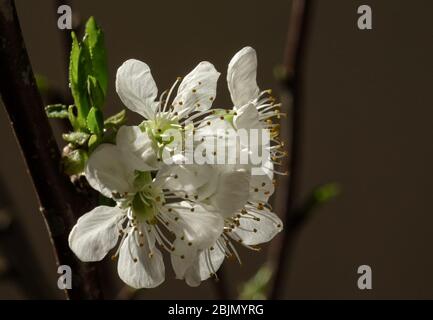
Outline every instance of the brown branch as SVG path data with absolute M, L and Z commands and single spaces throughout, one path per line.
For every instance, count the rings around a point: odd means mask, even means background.
M 59 265 L 69 265 L 73 271 L 73 288 L 65 293 L 66 297 L 73 299 L 96 299 L 102 297 L 97 280 L 95 267 L 90 264 L 83 264 L 73 255 L 68 245 L 68 233 L 74 224 L 77 216 L 86 209 L 86 198 L 78 197 L 67 177 L 60 171 L 60 155 L 45 113 L 40 95 L 37 88 L 21 31 L 14 2 L 10 0 L 0 0 L 0 53 L 0 92 L 14 132 L 18 142 L 28 170 L 33 182 L 40 207 L 41 212 L 45 220 L 54 250 L 55 257 Z
M 276 262 L 275 267 L 273 287 L 270 296 L 271 299 L 278 299 L 282 298 L 284 289 L 287 285 L 287 274 L 288 276 L 290 258 L 294 240 L 299 226 L 300 217 L 295 215 L 295 201 L 298 197 L 298 193 L 300 168 L 299 169 L 301 148 L 302 117 L 301 70 L 303 66 L 303 59 L 305 56 L 305 48 L 306 38 L 308 33 L 309 19 L 313 0 L 292 0 L 286 49 L 284 63 L 283 94 L 285 95 L 285 99 L 291 101 L 291 129 L 290 135 L 291 143 L 289 157 L 290 155 L 289 170 L 290 178 L 288 182 L 288 187 L 281 187 L 287 191 L 284 195 L 280 195 L 280 200 L 285 201 L 284 206 L 285 215 L 284 220 L 285 224 L 284 233 L 277 243 L 274 246 L 278 249 L 273 251 L 276 257 L 271 260 Z
M 8 191 L 3 183 L 2 179 L 0 179 L 0 252 L 4 255 L 4 259 L 7 263 L 8 267 L 8 276 L 14 278 L 18 283 L 20 287 L 27 297 L 33 299 L 47 299 L 57 296 L 53 291 L 54 285 L 49 285 L 48 280 L 40 266 L 31 246 L 31 242 L 23 227 L 22 222 L 17 216 Z M 33 271 L 29 272 L 29 265 L 30 265 Z

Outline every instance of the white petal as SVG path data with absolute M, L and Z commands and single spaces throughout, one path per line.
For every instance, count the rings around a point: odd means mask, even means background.
M 259 220 L 252 219 L 248 217 L 241 216 L 239 220 L 240 225 L 235 227 L 233 231 L 230 235 L 235 241 L 241 239 L 243 244 L 250 245 L 256 245 L 268 242 L 274 238 L 274 236 L 282 230 L 282 222 L 278 216 L 264 207 L 265 208 L 253 210 L 257 212 L 251 212 L 255 217 L 259 218 Z M 247 207 L 247 211 L 250 212 L 250 209 L 249 211 Z M 260 214 L 257 213 L 258 210 Z
M 177 95 L 173 102 L 173 106 L 180 116 L 184 116 L 193 111 L 200 111 L 209 109 L 211 107 L 212 103 L 216 96 L 217 81 L 220 74 L 211 63 L 205 61 L 198 64 L 195 69 L 185 76 L 178 89 Z
M 138 126 L 122 126 L 119 130 L 116 137 L 116 144 L 122 151 L 125 157 L 125 160 L 132 169 L 142 171 L 156 170 L 159 166 L 157 159 L 158 158 L 152 141 L 146 132 L 142 132 Z
M 257 58 L 255 50 L 250 47 L 245 47 L 235 54 L 229 64 L 227 77 L 228 87 L 235 107 L 240 107 L 257 97 L 259 93 L 259 89 L 256 82 L 257 66 Z
M 167 205 L 167 209 L 171 207 L 170 212 L 167 212 L 171 220 L 177 222 L 170 224 L 170 228 L 176 235 L 176 239 L 173 244 L 174 250 L 171 255 L 172 264 L 177 278 L 181 279 L 185 278 L 190 285 L 198 285 L 200 282 L 200 274 L 195 271 L 199 261 L 198 253 L 213 245 L 223 232 L 224 224 L 223 218 L 218 214 L 214 212 L 209 212 L 208 209 L 201 205 L 184 202 Z
M 217 138 L 217 133 L 222 133 L 231 129 L 234 133 L 234 129 L 231 123 L 228 121 L 219 117 L 213 116 L 208 116 L 204 118 L 203 123 L 207 122 L 208 124 L 194 130 L 194 140 L 199 141 L 203 138 L 213 137 Z
M 171 257 L 173 268 L 178 279 L 184 279 L 189 286 L 195 287 L 200 285 L 201 281 L 208 279 L 214 272 L 215 274 L 224 261 L 225 255 L 216 243 L 209 248 L 204 250 L 199 250 L 196 254 L 191 253 L 183 255 L 181 259 L 179 255 L 172 254 Z
M 146 241 L 142 247 L 138 245 L 136 237 L 137 232 L 131 231 L 125 240 L 119 252 L 118 271 L 120 278 L 127 284 L 132 287 L 137 289 L 142 288 L 154 288 L 161 284 L 165 279 L 165 268 L 161 252 L 154 246 L 155 239 L 144 229 L 150 242 Z
M 210 249 L 200 252 L 198 262 L 198 270 L 200 277 L 202 281 L 208 279 L 211 275 L 211 273 L 216 273 L 222 264 L 225 258 L 225 254 L 216 243 Z
M 238 159 L 239 157 L 239 140 L 236 134 L 236 131 L 231 122 L 227 121 L 226 119 L 222 119 L 218 116 L 211 116 L 204 119 L 207 124 L 195 130 L 194 139 L 196 145 L 195 156 L 200 158 L 201 163 L 213 164 L 235 163 L 239 163 Z M 201 155 L 197 150 L 202 151 Z
M 197 260 L 198 250 L 190 248 L 185 240 L 180 240 L 178 237 L 173 243 L 175 248 L 173 252 L 170 256 L 173 269 L 175 273 L 177 279 L 184 279 L 187 272 L 193 267 Z M 194 275 L 191 276 L 194 277 Z
M 200 204 L 183 201 L 182 202 L 166 205 L 165 209 L 171 208 L 172 210 L 166 213 L 173 219 L 177 218 L 177 222 L 170 225 L 171 230 L 176 233 L 179 238 L 183 238 L 183 241 L 189 245 L 185 248 L 205 249 L 215 242 L 221 235 L 223 231 L 224 223 L 223 218 L 215 212 L 209 211 L 211 209 Z
M 184 277 L 186 283 L 191 287 L 196 287 L 200 285 L 202 280 L 200 274 L 200 273 L 195 266 L 198 264 L 196 262 L 194 265 L 186 270 Z
M 250 196 L 249 201 L 254 202 L 267 202 L 268 198 L 275 192 L 275 187 L 273 181 L 273 172 L 268 168 L 273 168 L 273 163 L 270 161 L 266 161 L 264 165 L 260 168 L 252 168 L 252 174 L 250 184 Z
M 69 235 L 69 245 L 71 249 L 79 259 L 85 262 L 96 261 L 102 260 L 105 256 L 117 243 L 119 235 L 117 228 L 117 223 L 123 214 L 122 210 L 116 207 L 98 206 L 78 219 L 76 224 L 71 231 Z
M 259 114 L 256 107 L 253 103 L 247 103 L 238 108 L 237 109 L 236 114 L 233 119 L 234 126 L 238 129 L 262 129 L 263 127 L 259 120 Z
M 96 190 L 100 192 L 105 196 L 111 198 L 114 193 L 125 193 L 133 191 L 134 171 L 127 166 L 120 150 L 117 146 L 109 144 L 102 144 L 97 147 L 91 155 L 86 165 L 85 174 L 90 185 Z
M 160 170 L 157 177 L 164 177 L 169 176 L 169 178 L 165 180 L 165 187 L 171 190 L 180 192 L 179 195 L 185 195 L 185 193 L 189 196 L 197 196 L 197 200 L 202 200 L 208 197 L 215 192 L 217 186 L 215 182 L 217 175 L 219 172 L 209 165 L 204 165 L 186 164 L 184 165 L 175 165 L 166 167 Z
M 124 104 L 126 106 L 131 110 L 140 114 L 147 119 L 152 119 L 154 115 L 156 106 L 155 100 L 158 92 L 157 87 L 151 73 L 149 66 L 143 62 L 133 59 L 131 59 L 126 61 L 118 68 L 116 78 L 116 90 L 120 98 Z
M 249 196 L 249 188 L 251 175 L 249 171 L 243 169 L 234 171 L 229 170 L 223 173 L 219 176 L 217 189 L 215 193 L 210 199 L 212 205 L 225 217 L 230 217 L 237 211 L 245 206 Z

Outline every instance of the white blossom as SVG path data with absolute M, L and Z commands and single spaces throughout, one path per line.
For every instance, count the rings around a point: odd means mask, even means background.
M 150 172 L 141 172 L 129 167 L 130 161 L 125 161 L 125 155 L 118 145 L 102 144 L 90 155 L 85 172 L 89 184 L 104 195 L 116 201 L 116 207 L 99 206 L 82 216 L 69 234 L 69 244 L 73 252 L 83 261 L 98 261 L 104 258 L 106 254 L 118 244 L 118 248 L 112 257 L 118 257 L 118 272 L 121 279 L 133 288 L 151 288 L 163 283 L 165 276 L 165 269 L 161 251 L 157 248 L 164 248 L 172 255 L 182 260 L 211 245 L 223 230 L 223 221 L 221 217 L 203 206 L 186 199 L 181 200 L 164 186 L 168 176 L 158 175 L 152 180 Z
M 160 163 L 163 150 L 173 151 L 182 135 L 186 121 L 211 113 L 210 109 L 216 95 L 217 81 L 220 75 L 211 63 L 205 61 L 200 63 L 182 80 L 179 76 L 170 89 L 162 93 L 157 101 L 158 90 L 148 65 L 138 60 L 130 59 L 125 62 L 118 68 L 116 78 L 116 90 L 123 103 L 131 110 L 143 116 L 144 120 L 141 126 L 142 130 L 152 142 L 152 145 Z M 177 92 L 174 97 L 174 91 L 178 85 Z

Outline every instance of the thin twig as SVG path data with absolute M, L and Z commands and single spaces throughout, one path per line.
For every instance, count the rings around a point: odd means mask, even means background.
M 285 228 L 282 237 L 275 245 L 277 249 L 273 287 L 270 296 L 271 299 L 277 299 L 281 298 L 285 287 L 287 286 L 287 281 L 288 267 L 294 239 L 298 229 L 299 223 L 299 217 L 295 215 L 295 201 L 298 197 L 300 153 L 301 149 L 302 112 L 301 77 L 301 69 L 303 65 L 304 52 L 307 34 L 307 29 L 309 25 L 309 14 L 311 11 L 312 0 L 292 0 L 287 43 L 284 62 L 285 72 L 285 76 L 283 86 L 283 92 L 291 101 L 292 112 L 291 115 L 291 138 L 289 170 L 290 178 L 288 184 L 288 191 L 285 195 L 285 218 L 284 216 Z
M 90 264 L 83 264 L 73 255 L 68 245 L 68 234 L 75 222 L 77 216 L 87 209 L 86 204 L 86 199 L 77 195 L 68 179 L 60 170 L 60 155 L 45 113 L 39 92 L 38 92 L 18 20 L 14 0 L 0 0 L 0 53 L 0 92 L 14 132 L 18 142 L 28 170 L 33 182 L 41 211 L 46 223 L 58 265 L 69 265 L 73 271 L 73 289 L 65 291 L 65 296 L 74 299 L 97 299 L 102 297 L 97 280 L 95 267 Z

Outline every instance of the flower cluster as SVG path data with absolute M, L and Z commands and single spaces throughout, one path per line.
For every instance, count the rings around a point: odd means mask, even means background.
M 138 60 L 128 60 L 119 67 L 116 78 L 116 90 L 124 105 L 144 118 L 142 123 L 137 126 L 121 126 L 117 133 L 115 144 L 101 143 L 89 157 L 84 172 L 89 184 L 103 195 L 115 201 L 115 206 L 98 206 L 80 218 L 69 235 L 69 247 L 83 261 L 100 261 L 113 249 L 112 257 L 118 260 L 118 272 L 121 279 L 127 284 L 135 288 L 151 288 L 160 285 L 165 280 L 165 266 L 161 250 L 167 250 L 177 278 L 185 280 L 188 285 L 196 286 L 209 277 L 214 276 L 226 257 L 234 256 L 240 261 L 234 242 L 257 251 L 257 245 L 270 241 L 282 228 L 282 222 L 272 211 L 267 201 L 274 191 L 274 167 L 285 154 L 282 143 L 278 136 L 278 124 L 272 121 L 280 116 L 279 107 L 268 90 L 261 92 L 256 83 L 257 61 L 255 50 L 246 46 L 234 56 L 228 65 L 227 82 L 233 104 L 232 109 L 219 109 L 211 108 L 216 95 L 217 81 L 220 74 L 210 62 L 202 62 L 182 79 L 178 78 L 170 89 L 158 96 L 158 90 L 148 65 Z M 254 129 L 267 130 L 271 143 L 266 149 L 270 151 L 259 167 L 236 163 L 224 164 L 198 164 L 178 161 L 188 157 L 181 140 L 191 133 L 195 134 L 194 147 L 202 147 L 230 137 L 220 133 Z M 252 145 L 227 144 L 227 148 L 237 148 L 248 155 Z M 164 154 L 174 160 L 169 164 L 162 160 Z

